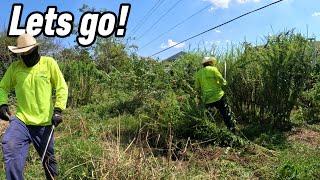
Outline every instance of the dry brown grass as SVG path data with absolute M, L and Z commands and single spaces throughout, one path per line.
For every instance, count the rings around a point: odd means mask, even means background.
M 288 135 L 288 140 L 292 142 L 297 142 L 297 141 L 308 146 L 313 147 L 311 148 L 316 148 L 320 147 L 320 132 L 315 131 L 310 129 L 300 128 L 299 128 L 292 132 Z
M 7 128 L 9 124 L 9 122 L 1 120 L 0 121 L 0 134 L 1 138 L 2 136 L 5 132 L 5 131 Z

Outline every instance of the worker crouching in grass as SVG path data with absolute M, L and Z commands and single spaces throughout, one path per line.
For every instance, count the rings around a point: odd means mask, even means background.
M 11 121 L 2 139 L 2 147 L 5 164 L 6 178 L 9 180 L 24 180 L 23 173 L 30 142 L 32 143 L 39 155 L 44 157 L 42 164 L 44 168 L 47 179 L 54 179 L 58 177 L 57 164 L 54 154 L 54 139 L 50 135 L 54 127 L 63 121 L 61 114 L 66 107 L 68 92 L 67 85 L 56 61 L 52 58 L 38 55 L 38 44 L 35 38 L 27 34 L 23 34 L 17 38 L 17 46 L 8 46 L 9 50 L 14 53 L 20 55 L 21 59 L 12 63 L 7 70 L 0 83 L 0 118 L 4 120 Z M 11 116 L 8 105 L 8 93 L 14 88 L 17 100 L 17 111 L 15 116 Z M 52 89 L 56 89 L 56 102 L 53 104 L 52 95 Z
M 235 132 L 235 126 L 234 121 L 232 118 L 231 112 L 227 104 L 224 91 L 223 92 L 222 86 L 226 85 L 226 81 L 222 76 L 218 69 L 215 66 L 217 60 L 213 57 L 205 57 L 202 62 L 203 68 L 198 71 L 195 75 L 196 88 L 201 94 L 201 99 L 204 104 L 205 104 L 206 108 L 210 111 L 211 108 L 217 108 L 222 116 L 227 127 L 230 131 Z

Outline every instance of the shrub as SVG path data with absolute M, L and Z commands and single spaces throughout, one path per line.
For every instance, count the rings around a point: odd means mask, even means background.
M 103 87 L 103 83 L 107 82 L 107 77 L 103 72 L 98 70 L 94 62 L 87 60 L 68 60 L 60 62 L 60 66 L 63 73 L 69 89 L 69 94 L 68 105 L 71 107 L 76 107 L 94 102 L 95 98 L 100 95 L 102 91 L 104 91 Z
M 300 97 L 306 86 L 306 82 L 310 77 L 312 68 L 312 47 L 308 40 L 301 35 L 291 32 L 281 33 L 276 36 L 271 36 L 267 38 L 267 43 L 263 46 L 253 47 L 249 45 L 244 46 L 244 51 L 232 65 L 233 65 L 231 74 L 228 78 L 229 83 L 228 92 L 231 96 L 232 108 L 245 119 L 259 120 L 262 125 L 275 125 L 279 128 L 284 128 L 284 123 L 288 121 L 292 110 L 297 104 L 298 97 Z

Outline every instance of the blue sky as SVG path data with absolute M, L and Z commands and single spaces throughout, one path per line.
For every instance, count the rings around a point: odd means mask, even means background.
M 199 14 L 190 19 L 172 31 L 145 47 L 146 48 L 139 49 L 138 54 L 142 56 L 148 56 L 188 37 L 212 27 L 246 12 L 272 2 L 274 0 L 181 0 L 173 10 L 163 17 L 161 21 L 148 31 L 153 24 L 175 4 L 179 0 L 160 0 L 163 3 L 154 11 L 150 17 L 144 18 L 146 14 L 159 0 L 82 0 L 77 1 L 51 0 L 34 0 L 14 1 L 0 1 L 0 25 L 2 29 L 7 26 L 9 20 L 12 3 L 24 3 L 24 9 L 22 22 L 24 22 L 26 15 L 33 11 L 39 11 L 44 12 L 49 5 L 54 5 L 58 7 L 58 11 L 69 11 L 75 14 L 76 23 L 81 15 L 78 10 L 84 3 L 97 9 L 103 8 L 113 11 L 117 14 L 120 3 L 131 3 L 132 7 L 128 23 L 128 35 L 136 38 L 129 42 L 141 47 L 173 26 L 204 7 L 210 6 Z M 206 47 L 209 48 L 212 44 L 216 45 L 219 49 L 226 49 L 232 43 L 237 44 L 246 40 L 252 43 L 261 43 L 264 36 L 271 34 L 275 34 L 284 30 L 295 28 L 297 32 L 305 34 L 313 35 L 320 39 L 320 0 L 286 0 L 278 4 L 243 18 L 239 20 L 187 42 L 181 46 L 168 50 L 158 56 L 162 59 L 183 50 Z M 62 43 L 67 46 L 72 45 L 75 37 L 62 39 Z M 134 34 L 131 30 L 142 20 L 143 23 L 139 25 L 139 29 Z

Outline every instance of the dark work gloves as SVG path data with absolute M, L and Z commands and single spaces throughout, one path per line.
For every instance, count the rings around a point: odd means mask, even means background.
M 7 104 L 4 104 L 0 106 L 0 119 L 7 121 L 9 121 L 9 117 L 11 113 L 10 114 L 9 108 Z
M 54 108 L 54 110 L 52 118 L 52 123 L 56 128 L 62 121 L 62 110 L 59 108 Z

